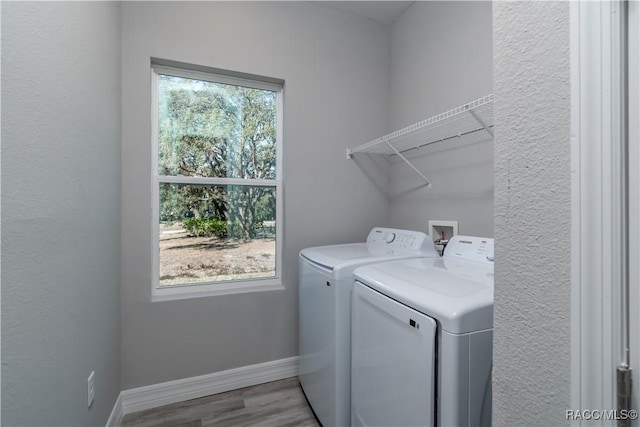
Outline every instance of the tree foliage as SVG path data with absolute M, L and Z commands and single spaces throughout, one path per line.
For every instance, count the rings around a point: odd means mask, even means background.
M 201 177 L 220 177 L 250 179 L 276 179 L 276 93 L 270 91 L 170 76 L 161 75 L 159 79 L 158 175 Z M 275 220 L 275 187 L 239 185 L 161 184 L 160 189 L 160 219 L 166 221 L 175 221 L 187 218 L 215 217 L 227 222 L 230 237 L 249 239 L 255 237 L 261 221 Z

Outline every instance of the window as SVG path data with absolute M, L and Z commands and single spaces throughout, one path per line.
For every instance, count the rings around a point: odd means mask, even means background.
M 154 284 L 152 294 L 154 300 L 170 299 L 280 288 L 282 205 L 281 159 L 282 85 L 240 77 L 152 65 L 153 209 Z

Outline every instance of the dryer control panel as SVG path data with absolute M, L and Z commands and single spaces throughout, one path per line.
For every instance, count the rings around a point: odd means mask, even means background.
M 444 257 L 457 258 L 473 261 L 493 264 L 494 260 L 494 239 L 478 237 L 457 235 L 452 237 L 449 242 L 444 251 Z
M 367 245 L 372 251 L 382 250 L 386 253 L 392 254 L 398 252 L 414 252 L 418 254 L 425 252 L 430 253 L 435 250 L 431 238 L 424 233 L 417 231 L 387 228 L 375 227 L 370 232 L 367 239 Z

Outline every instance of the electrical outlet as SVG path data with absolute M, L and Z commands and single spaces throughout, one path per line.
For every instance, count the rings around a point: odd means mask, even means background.
M 92 371 L 89 376 L 88 379 L 87 386 L 88 386 L 87 390 L 88 394 L 88 406 L 89 408 L 92 404 L 94 400 L 95 396 L 95 371 Z

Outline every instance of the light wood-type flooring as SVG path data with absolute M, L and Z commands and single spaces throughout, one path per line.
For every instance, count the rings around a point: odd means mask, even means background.
M 224 427 L 253 426 L 276 427 L 315 427 L 319 426 L 302 392 L 297 377 L 286 379 L 182 402 L 126 415 L 121 423 L 122 427 Z

